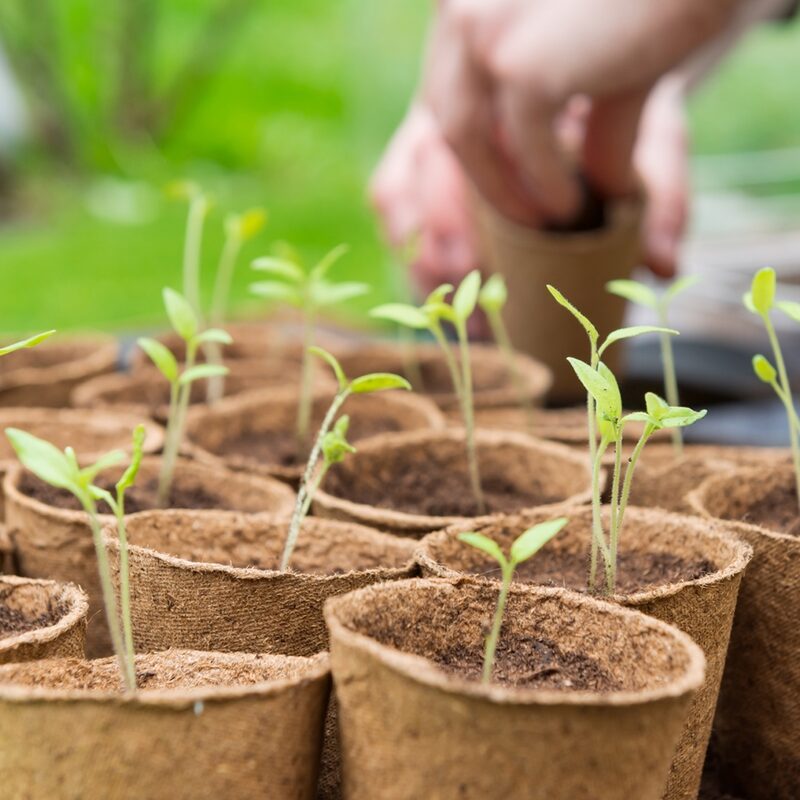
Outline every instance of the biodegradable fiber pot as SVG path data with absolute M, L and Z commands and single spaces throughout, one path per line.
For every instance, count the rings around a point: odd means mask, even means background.
M 78 457 L 87 462 L 95 461 L 100 455 L 114 449 L 130 450 L 133 430 L 143 421 L 139 416 L 124 414 L 71 409 L 16 408 L 0 408 L 0 480 L 10 468 L 19 462 L 9 441 L 1 432 L 10 427 L 19 428 L 50 442 L 60 449 L 70 446 L 74 449 Z M 145 421 L 146 429 L 144 452 L 153 454 L 163 446 L 164 432 L 157 424 Z M 0 492 L 0 520 L 4 519 L 4 499 Z
M 87 590 L 90 602 L 90 618 L 87 647 L 89 656 L 108 655 L 110 642 L 102 610 L 102 600 L 93 542 L 87 517 L 72 497 L 59 490 L 52 490 L 19 466 L 9 471 L 4 482 L 8 528 L 14 545 L 20 572 L 29 577 L 49 577 L 79 584 Z M 240 474 L 190 461 L 178 460 L 171 503 L 174 508 L 188 504 L 209 514 L 222 510 L 237 510 L 251 513 L 267 511 L 287 519 L 293 510 L 294 494 L 285 484 L 270 479 Z M 136 484 L 126 495 L 126 508 L 132 513 L 143 508 L 153 508 L 160 458 L 148 457 L 143 460 Z M 113 522 L 113 516 L 102 514 L 101 523 Z M 114 472 L 112 482 L 119 476 Z
M 769 468 L 753 467 L 710 477 L 688 497 L 695 513 L 721 519 L 753 547 L 754 557 L 743 580 L 715 723 L 715 742 L 721 762 L 721 774 L 731 779 L 731 790 L 742 792 L 749 800 L 794 800 L 800 796 L 800 633 L 796 622 L 800 601 L 800 544 L 794 472 L 791 464 Z
M 83 658 L 88 602 L 86 594 L 77 586 L 51 581 L 28 579 L 11 576 L 0 576 L 0 664 L 63 657 Z
M 670 762 L 693 693 L 703 683 L 703 653 L 683 632 L 642 614 L 563 590 L 515 586 L 510 590 L 492 685 L 480 684 L 484 633 L 497 601 L 497 588 L 490 583 L 465 579 L 452 582 L 416 579 L 371 587 L 327 602 L 325 613 L 331 636 L 331 660 L 339 706 L 345 799 L 350 800 L 450 800 L 657 800 L 661 797 Z
M 443 410 L 449 413 L 458 413 L 459 401 L 453 390 L 452 380 L 439 345 L 432 343 L 419 343 L 409 346 L 388 342 L 380 342 L 355 347 L 339 356 L 346 375 L 353 376 L 374 372 L 391 372 L 403 375 L 410 381 L 415 391 L 432 399 Z M 509 371 L 504 353 L 498 348 L 490 345 L 471 344 L 470 351 L 473 379 L 474 404 L 476 409 L 513 407 L 519 404 L 519 391 L 513 376 Z M 525 393 L 534 405 L 540 405 L 548 391 L 552 380 L 550 370 L 543 364 L 521 353 L 515 353 L 514 362 Z
M 665 799 L 678 800 L 697 796 L 742 575 L 752 553 L 751 547 L 725 532 L 726 526 L 661 511 L 628 507 L 619 554 L 618 594 L 609 599 L 623 606 L 636 609 L 680 628 L 703 648 L 707 661 L 706 680 L 694 697 L 672 765 Z M 484 518 L 471 527 L 497 541 L 505 552 L 516 537 L 530 526 L 564 515 L 570 519 L 567 526 L 532 559 L 517 570 L 518 582 L 562 586 L 575 590 L 586 590 L 592 509 L 555 507 L 516 514 Z M 467 574 L 496 578 L 497 568 L 484 554 L 458 541 L 458 534 L 468 528 L 456 526 L 430 535 L 421 541 L 416 555 L 425 576 L 452 577 Z
M 478 516 L 468 478 L 463 430 L 448 429 L 443 431 L 380 435 L 360 444 L 357 452 L 330 472 L 323 487 L 315 496 L 314 509 L 318 516 L 354 521 L 407 536 L 420 536 L 460 520 Z M 509 511 L 563 501 L 579 504 L 590 500 L 591 478 L 587 459 L 564 446 L 508 431 L 477 431 L 476 441 L 483 488 L 488 511 Z
M 305 468 L 307 453 L 299 453 L 296 426 L 298 394 L 294 389 L 282 391 L 271 390 L 249 393 L 194 412 L 187 425 L 188 439 L 203 450 L 197 457 L 203 460 L 209 453 L 214 463 L 221 463 L 232 469 L 273 476 L 290 481 L 299 481 Z M 397 391 L 370 395 L 353 395 L 346 402 L 342 412 L 350 415 L 349 441 L 355 442 L 380 433 L 427 429 L 438 430 L 444 427 L 443 415 L 431 400 L 403 391 Z M 333 391 L 317 391 L 313 397 L 311 431 L 315 435 L 333 399 Z
M 607 205 L 607 224 L 603 229 L 574 233 L 556 233 L 528 228 L 504 218 L 484 203 L 479 202 L 479 217 L 482 242 L 489 268 L 503 276 L 508 287 L 508 301 L 504 309 L 504 319 L 514 346 L 546 364 L 554 372 L 550 397 L 563 401 L 579 399 L 581 387 L 565 357 L 586 352 L 587 346 L 586 334 L 578 323 L 548 295 L 546 284 L 553 284 L 578 308 L 589 317 L 603 335 L 619 327 L 623 321 L 625 301 L 605 292 L 605 284 L 612 279 L 628 277 L 637 263 L 640 249 L 640 233 L 643 205 L 641 198 L 635 197 Z M 609 365 L 616 372 L 617 351 L 612 348 L 607 354 Z
M 0 361 L 0 406 L 41 407 L 58 408 L 68 406 L 71 391 L 79 383 L 91 377 L 113 371 L 116 365 L 118 353 L 118 343 L 111 337 L 97 336 L 73 339 L 57 337 L 34 348 L 21 350 Z
M 3 776 L 3 796 L 9 800 L 77 800 L 93 798 L 108 800 L 219 800 L 223 798 L 280 798 L 284 800 L 313 800 L 329 681 L 328 655 L 307 659 L 273 655 L 207 653 L 175 650 L 136 657 L 137 673 L 141 688 L 135 696 L 122 695 L 116 659 L 85 661 L 58 659 L 0 667 L 0 771 Z

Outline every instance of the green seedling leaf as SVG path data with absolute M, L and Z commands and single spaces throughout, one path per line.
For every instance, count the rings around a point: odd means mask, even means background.
M 269 300 L 281 302 L 285 302 L 296 307 L 303 307 L 303 297 L 297 290 L 288 284 L 275 281 L 258 281 L 250 284 L 249 288 L 251 293 Z
M 682 293 L 699 282 L 699 276 L 693 275 L 689 275 L 680 278 L 672 282 L 670 286 L 665 291 L 663 297 L 663 302 L 669 303 L 678 295 Z
M 686 427 L 693 424 L 706 416 L 708 410 L 695 411 L 689 408 L 683 407 L 672 407 L 668 413 L 663 416 L 660 421 L 662 427 L 667 428 Z
M 768 384 L 772 384 L 776 382 L 777 378 L 777 372 L 774 366 L 763 355 L 759 354 L 753 357 L 752 362 L 753 368 L 755 373 L 760 380 Z
M 71 491 L 79 490 L 78 475 L 72 460 L 52 444 L 21 430 L 14 428 L 7 428 L 5 432 L 21 463 L 31 472 L 45 482 L 55 487 L 67 489 Z
M 349 250 L 349 246 L 343 243 L 337 246 L 327 253 L 315 266 L 311 271 L 310 276 L 313 282 L 322 279 L 327 273 L 333 264 L 342 258 Z
M 301 267 L 293 261 L 284 258 L 267 256 L 254 259 L 251 264 L 251 268 L 255 270 L 269 273 L 272 275 L 283 278 L 296 284 L 302 283 L 305 279 L 305 274 Z
M 647 392 L 645 395 L 645 400 L 647 412 L 650 416 L 659 421 L 661 418 L 670 408 L 667 402 L 657 394 L 652 392 Z
M 457 320 L 464 322 L 471 316 L 475 309 L 477 303 L 481 285 L 481 276 L 479 270 L 473 270 L 464 278 L 456 290 L 452 302 L 452 310 Z
M 411 384 L 404 378 L 398 375 L 389 373 L 372 373 L 356 378 L 351 382 L 350 387 L 353 394 L 363 394 L 394 389 L 399 389 L 412 390 Z
M 426 299 L 424 305 L 437 305 L 442 304 L 446 305 L 446 297 L 452 292 L 454 288 L 452 284 L 446 283 L 440 285 L 431 292 Z
M 651 423 L 649 424 L 659 425 L 658 420 L 654 418 L 646 412 L 632 412 L 622 417 L 621 422 L 623 423 L 634 422 Z
M 211 364 L 199 364 L 187 370 L 180 376 L 179 383 L 182 387 L 198 380 L 228 375 L 229 370 L 226 366 Z
M 340 390 L 344 390 L 348 385 L 348 380 L 339 362 L 332 354 L 320 347 L 316 346 L 309 346 L 308 352 L 324 360 L 332 369 L 336 377 L 338 384 Z
M 593 344 L 597 342 L 599 338 L 599 334 L 595 326 L 553 286 L 548 283 L 547 288 L 553 297 L 559 304 L 570 312 L 583 327 Z
M 34 347 L 56 333 L 55 329 L 34 335 L 26 339 L 13 343 L 4 347 L 0 348 L 0 357 L 4 356 L 15 351 L 22 349 Z
M 260 207 L 247 210 L 239 214 L 232 214 L 227 217 L 225 221 L 225 226 L 226 234 L 237 238 L 244 242 L 253 238 L 265 228 L 268 216 L 266 210 Z
M 387 320 L 404 326 L 419 330 L 428 328 L 430 324 L 430 320 L 428 316 L 419 309 L 409 304 L 397 303 L 391 303 L 378 306 L 374 308 L 368 313 L 370 317 Z
M 115 488 L 118 494 L 124 491 L 134 483 L 142 462 L 144 444 L 146 436 L 146 430 L 144 425 L 140 424 L 134 430 L 132 438 L 132 457 L 129 465 L 117 483 Z
M 211 342 L 226 345 L 232 344 L 233 340 L 230 334 L 224 330 L 216 328 L 210 328 L 198 334 L 195 338 L 195 342 L 199 345 Z
M 756 274 L 753 279 L 750 292 L 750 297 L 752 305 L 759 314 L 763 315 L 768 314 L 774 304 L 776 288 L 776 274 L 774 269 L 770 268 L 762 268 Z
M 754 314 L 759 314 L 753 303 L 752 295 L 749 291 L 742 295 L 742 300 L 743 304 L 747 310 Z
M 202 189 L 198 183 L 186 179 L 170 181 L 165 187 L 165 192 L 170 199 L 189 201 L 203 194 Z
M 120 464 L 126 459 L 126 454 L 120 450 L 115 450 L 101 456 L 95 463 L 80 470 L 80 482 L 82 486 L 87 486 L 93 483 L 98 474 L 113 466 Z
M 598 374 L 605 380 L 611 390 L 605 405 L 600 407 L 608 417 L 614 421 L 618 420 L 622 415 L 622 403 L 620 390 L 615 376 L 605 363 L 599 361 L 597 369 Z
M 556 519 L 538 524 L 528 529 L 515 540 L 510 549 L 511 562 L 515 566 L 527 560 L 537 553 L 543 546 L 562 530 L 568 521 L 566 517 Z
M 463 542 L 487 554 L 495 560 L 502 566 L 508 563 L 498 544 L 493 540 L 483 534 L 475 532 L 466 532 L 459 534 L 458 539 Z
M 167 314 L 173 329 L 187 342 L 197 334 L 199 325 L 197 317 L 191 305 L 182 295 L 170 288 L 164 288 L 163 293 L 163 298 Z
M 778 301 L 775 306 L 794 321 L 800 323 L 800 303 L 793 301 Z M 2 355 L 1 351 L 0 355 Z
M 169 349 L 164 345 L 156 340 L 150 338 L 142 337 L 137 340 L 137 344 L 148 356 L 159 370 L 170 383 L 174 383 L 177 380 L 179 367 L 176 359 Z
M 310 289 L 312 303 L 319 307 L 335 305 L 366 294 L 370 291 L 370 286 L 362 282 L 347 282 L 333 283 L 322 279 L 312 283 Z
M 602 356 L 606 349 L 612 344 L 624 339 L 631 338 L 650 333 L 663 333 L 673 335 L 679 335 L 678 331 L 673 329 L 657 326 L 644 325 L 640 326 L 634 326 L 618 329 L 610 333 L 598 350 L 598 355 Z
M 581 383 L 597 402 L 598 408 L 605 416 L 613 419 L 613 414 L 609 414 L 608 410 L 614 408 L 614 392 L 604 377 L 595 370 L 588 364 L 576 358 L 568 357 L 568 361 L 571 365 Z
M 495 273 L 486 281 L 478 296 L 478 302 L 481 308 L 487 313 L 499 313 L 507 302 L 508 291 L 503 277 L 499 274 Z
M 658 307 L 659 302 L 656 293 L 649 287 L 638 281 L 625 279 L 610 280 L 606 285 L 606 290 L 612 294 L 619 296 L 637 305 L 654 309 Z
M 343 415 L 336 423 L 331 431 L 328 432 L 323 438 L 321 447 L 324 459 L 326 464 L 330 465 L 342 462 L 348 454 L 357 452 L 355 448 L 346 440 L 346 436 L 349 425 L 349 416 Z

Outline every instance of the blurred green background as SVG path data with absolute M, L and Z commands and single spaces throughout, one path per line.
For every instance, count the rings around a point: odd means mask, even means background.
M 370 281 L 375 289 L 361 308 L 405 291 L 404 280 L 383 245 L 365 198 L 365 183 L 385 143 L 402 116 L 415 80 L 429 3 L 310 0 L 276 4 L 242 0 L 108 0 L 39 0 L 35 15 L 26 0 L 4 0 L 0 7 L 0 39 L 25 91 L 40 138 L 5 154 L 0 189 L 0 330 L 27 331 L 44 327 L 134 329 L 160 323 L 160 287 L 179 284 L 185 206 L 166 199 L 162 189 L 172 178 L 193 177 L 214 193 L 218 204 L 207 225 L 204 283 L 208 289 L 222 240 L 224 213 L 260 204 L 270 210 L 269 228 L 243 251 L 235 281 L 235 299 L 244 311 L 259 308 L 247 295 L 248 261 L 281 238 L 292 242 L 311 260 L 342 240 L 353 245 L 336 274 Z M 698 154 L 800 146 L 797 82 L 800 67 L 800 25 L 766 26 L 750 36 L 691 102 L 693 145 Z

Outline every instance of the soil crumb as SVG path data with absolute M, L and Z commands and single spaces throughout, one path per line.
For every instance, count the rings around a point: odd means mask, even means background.
M 232 510 L 221 496 L 196 485 L 182 486 L 179 481 L 174 481 L 166 507 L 177 509 L 208 510 L 206 509 Z M 20 484 L 20 491 L 27 496 L 46 504 L 60 509 L 71 510 L 81 510 L 81 506 L 77 499 L 68 491 L 50 486 L 31 473 L 24 472 Z M 128 514 L 158 508 L 157 498 L 158 478 L 152 478 L 128 489 L 125 496 L 125 509 Z M 114 480 L 99 478 L 96 484 L 114 494 Z M 106 503 L 98 502 L 98 513 L 107 514 L 113 513 Z
M 19 610 L 6 605 L 6 600 L 13 591 L 13 589 L 0 592 L 0 639 L 7 638 L 32 631 L 48 627 L 57 623 L 66 613 L 66 609 L 62 604 L 52 601 L 47 609 L 37 616 L 33 617 L 27 615 Z

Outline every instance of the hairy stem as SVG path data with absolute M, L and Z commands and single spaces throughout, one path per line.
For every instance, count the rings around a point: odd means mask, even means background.
M 659 336 L 665 393 L 668 404 L 674 407 L 680 405 L 676 370 L 675 367 L 671 335 L 663 332 Z M 683 439 L 681 427 L 671 428 L 671 435 L 673 446 L 676 456 L 680 457 L 683 452 Z M 662 306 L 659 311 L 659 322 L 665 328 L 668 324 L 666 308 Z
M 317 436 L 306 466 L 297 496 L 294 510 L 279 566 L 281 572 L 286 570 L 295 547 L 303 519 L 313 500 L 313 495 L 319 486 L 321 482 L 312 483 L 315 468 L 321 453 L 323 439 L 330 429 L 338 412 L 351 393 L 350 388 L 346 387 L 338 392 L 325 415 Z
M 115 512 L 117 519 L 117 524 L 119 548 L 120 609 L 122 624 L 123 643 L 126 662 L 132 686 L 136 689 L 135 666 L 135 655 L 132 630 L 130 591 L 129 559 L 126 524 L 124 517 L 124 496 L 119 496 L 118 502 Z
M 183 282 L 184 294 L 194 310 L 199 320 L 203 318 L 200 299 L 200 261 L 204 221 L 206 213 L 206 201 L 204 195 L 200 194 L 190 201 L 188 215 L 183 258 Z
M 589 587 L 591 591 L 596 591 L 596 579 L 598 556 L 598 542 L 603 538 L 601 511 L 601 502 L 599 486 L 599 471 L 597 435 L 595 423 L 595 416 L 596 412 L 594 399 L 591 393 L 587 392 L 587 420 L 588 440 L 590 464 L 593 468 L 593 492 L 592 499 L 593 521 L 593 532 L 591 548 Z M 599 357 L 595 344 L 592 342 L 591 346 L 590 365 L 596 370 Z
M 616 582 L 618 540 L 619 530 L 620 479 L 622 468 L 622 430 L 620 426 L 614 444 L 614 450 L 615 454 L 612 486 L 610 518 L 609 555 L 607 567 L 607 573 L 608 583 L 607 588 L 608 594 L 613 594 Z
M 313 369 L 312 355 L 308 350 L 314 344 L 315 332 L 315 323 L 313 312 L 307 310 L 304 315 L 304 344 L 301 377 L 301 382 L 297 421 L 297 435 L 301 445 L 306 443 L 311 422 L 312 402 L 312 391 Z
M 528 432 L 534 432 L 534 408 L 531 399 L 526 393 L 522 378 L 514 356 L 514 350 L 501 315 L 495 311 L 487 312 L 487 317 L 494 339 L 500 348 L 516 391 L 520 405 L 524 413 Z
M 475 437 L 471 357 L 466 327 L 465 323 L 459 323 L 456 327 L 460 347 L 462 375 L 462 404 L 467 444 L 468 463 L 471 487 L 476 501 L 478 514 L 484 514 L 486 507 L 481 485 L 479 465 Z
M 596 592 L 598 552 L 602 552 L 605 563 L 608 559 L 609 555 L 603 532 L 601 511 L 602 511 L 600 484 L 600 475 L 603 456 L 608 445 L 608 439 L 603 439 L 596 451 L 592 466 L 592 539 L 589 584 L 590 591 Z
M 492 675 L 496 651 L 510 588 L 513 576 L 514 568 L 511 563 L 502 564 L 502 583 L 490 633 L 485 642 L 482 682 L 485 686 L 490 683 Z
M 624 517 L 627 507 L 634 474 L 640 456 L 647 442 L 654 431 L 653 426 L 648 424 L 645 428 L 637 443 L 631 456 L 628 460 L 617 519 L 617 539 L 621 532 L 624 521 Z

